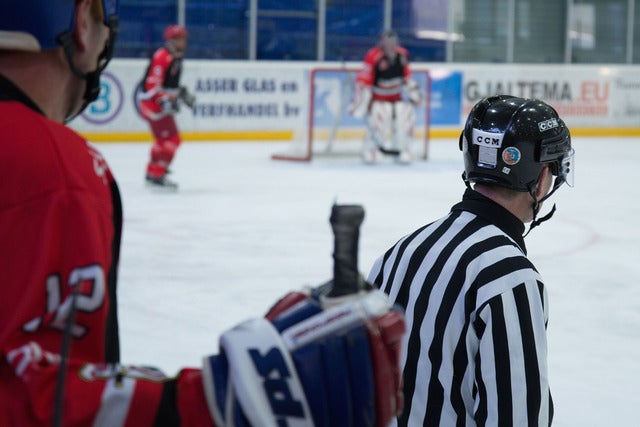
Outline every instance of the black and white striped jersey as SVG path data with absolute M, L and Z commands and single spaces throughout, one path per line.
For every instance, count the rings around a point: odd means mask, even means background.
M 546 327 L 548 316 L 547 294 L 540 275 L 527 257 L 523 238 L 524 224 L 504 208 L 473 190 L 466 190 L 462 202 L 455 205 L 447 216 L 421 228 L 401 239 L 375 262 L 368 279 L 388 294 L 390 298 L 405 309 L 407 328 L 403 350 L 404 411 L 393 426 L 548 426 L 551 422 L 553 407 L 548 384 Z

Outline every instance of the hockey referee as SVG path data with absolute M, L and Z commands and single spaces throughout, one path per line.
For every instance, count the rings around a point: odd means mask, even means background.
M 444 217 L 405 236 L 376 261 L 368 279 L 406 310 L 407 332 L 405 336 L 402 359 L 405 406 L 395 426 L 550 426 L 553 408 L 548 379 L 546 326 L 548 318 L 547 293 L 540 274 L 528 258 L 523 236 L 527 222 L 530 230 L 552 215 L 555 204 L 548 215 L 538 217 L 542 204 L 564 183 L 573 186 L 573 152 L 569 131 L 554 109 L 543 101 L 502 95 L 483 99 L 470 112 L 459 142 L 464 159 L 464 181 L 467 187 L 461 201 Z

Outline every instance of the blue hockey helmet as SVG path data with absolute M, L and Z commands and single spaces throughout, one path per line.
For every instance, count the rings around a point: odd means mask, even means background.
M 60 36 L 66 33 L 72 33 L 74 25 L 75 8 L 76 0 L 2 0 L 0 7 L 0 48 L 9 49 L 35 51 L 50 49 L 61 45 Z M 104 22 L 113 32 L 117 32 L 117 16 L 118 0 L 94 0 L 101 3 Z

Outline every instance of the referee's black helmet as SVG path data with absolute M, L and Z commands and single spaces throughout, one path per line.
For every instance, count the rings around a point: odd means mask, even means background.
M 463 151 L 465 170 L 463 178 L 466 182 L 480 182 L 498 185 L 517 191 L 532 192 L 535 188 L 544 165 L 549 165 L 551 172 L 556 176 L 555 189 L 565 182 L 573 187 L 573 152 L 569 130 L 554 108 L 541 100 L 521 98 L 507 95 L 500 95 L 482 99 L 472 108 L 459 139 L 459 147 Z

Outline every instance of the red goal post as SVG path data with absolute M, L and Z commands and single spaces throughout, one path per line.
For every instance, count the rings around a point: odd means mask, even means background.
M 361 69 L 353 67 L 318 67 L 310 70 L 308 76 L 308 98 L 306 120 L 301 120 L 301 126 L 294 130 L 292 139 L 285 151 L 271 155 L 273 160 L 310 161 L 315 157 L 355 156 L 360 154 L 366 130 L 365 119 L 352 117 L 347 111 L 353 96 L 356 74 Z M 413 79 L 417 82 L 423 95 L 423 100 L 416 108 L 416 121 L 412 148 L 417 158 L 428 159 L 429 150 L 430 107 L 431 79 L 427 70 L 412 70 Z

